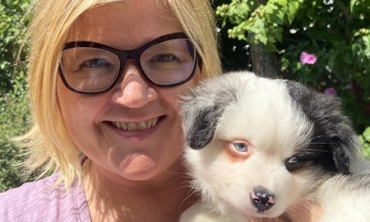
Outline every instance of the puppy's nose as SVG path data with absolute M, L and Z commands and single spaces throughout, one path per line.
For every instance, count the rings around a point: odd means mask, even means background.
M 258 212 L 262 212 L 267 210 L 271 208 L 274 204 L 275 202 L 274 198 L 274 194 L 270 192 L 265 188 L 260 186 L 256 187 L 250 193 L 250 198 L 253 205 L 257 208 Z

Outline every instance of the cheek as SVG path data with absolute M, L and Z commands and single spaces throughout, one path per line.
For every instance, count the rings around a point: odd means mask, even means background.
M 82 95 L 73 92 L 69 90 L 59 80 L 58 85 L 58 90 L 57 88 L 59 104 L 63 119 L 67 129 L 72 134 L 79 134 L 79 133 L 93 124 L 93 120 L 96 112 L 95 111 L 99 110 L 98 103 L 92 99 Z
M 66 88 L 60 80 L 59 79 L 57 87 L 57 92 L 59 103 L 63 118 L 66 124 L 69 125 L 69 124 L 73 118 L 79 119 L 78 115 L 80 112 L 76 106 L 77 102 L 75 96 L 67 89 Z
M 175 106 L 177 111 L 179 111 L 179 104 L 180 96 L 186 95 L 190 90 L 192 88 L 196 86 L 199 82 L 198 74 L 196 74 L 195 77 L 188 82 L 182 85 L 172 88 L 169 89 L 170 91 L 166 93 L 170 97 L 171 103 Z
M 186 85 L 181 85 L 171 88 L 164 88 L 160 90 L 160 98 L 167 104 L 165 105 L 169 107 L 173 110 L 173 114 L 176 118 L 180 119 L 179 113 L 180 111 L 179 100 L 180 102 L 180 96 L 185 95 L 188 91 L 190 88 L 190 86 Z
M 79 119 L 79 117 L 78 113 L 80 113 L 80 112 L 76 107 L 75 105 L 77 102 L 71 92 L 67 89 L 66 88 L 63 83 L 59 80 L 57 86 L 57 92 L 58 100 L 63 119 L 65 123 L 67 128 L 69 128 L 71 122 L 73 122 L 75 117 L 75 119 Z

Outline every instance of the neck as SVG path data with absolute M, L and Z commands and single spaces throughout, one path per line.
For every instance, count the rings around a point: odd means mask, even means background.
M 86 165 L 87 170 L 85 170 L 84 185 L 92 221 L 159 221 L 178 221 L 179 217 L 183 211 L 197 201 L 197 198 L 188 187 L 187 177 L 182 169 L 175 172 L 168 172 L 154 179 L 145 181 L 132 181 L 121 178 L 117 181 L 102 173 L 89 161 Z

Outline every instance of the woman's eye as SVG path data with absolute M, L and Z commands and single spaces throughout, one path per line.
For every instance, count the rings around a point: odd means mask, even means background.
M 161 55 L 157 55 L 150 60 L 152 62 L 167 62 L 178 61 L 178 59 L 175 55 L 171 54 L 159 54 Z
M 304 159 L 298 156 L 293 156 L 289 158 L 285 161 L 285 165 L 288 171 L 290 172 L 300 169 L 304 167 L 305 163 Z
M 105 61 L 107 60 L 102 59 L 98 58 L 100 59 L 92 59 L 85 61 L 82 65 L 82 66 L 92 68 L 98 68 L 100 67 L 109 65 L 109 62 Z
M 248 150 L 248 145 L 244 143 L 240 142 L 236 143 L 233 143 L 233 145 L 237 151 L 238 150 L 240 152 L 247 152 Z

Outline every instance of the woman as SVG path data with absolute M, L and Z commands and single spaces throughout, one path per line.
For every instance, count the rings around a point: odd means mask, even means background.
M 77 220 L 86 221 L 90 216 L 93 221 L 143 221 L 176 221 L 182 211 L 195 201 L 186 185 L 186 179 L 180 159 L 183 142 L 177 103 L 178 95 L 184 93 L 201 79 L 221 71 L 216 45 L 215 26 L 208 0 L 180 1 L 150 1 L 146 0 L 112 1 L 91 0 L 77 1 L 60 1 L 40 0 L 34 2 L 33 20 L 29 33 L 31 40 L 29 78 L 31 104 L 34 121 L 32 130 L 22 138 L 30 146 L 29 157 L 26 165 L 31 172 L 42 166 L 42 176 L 54 171 L 59 173 L 38 182 L 30 184 L 4 195 L 24 194 L 22 198 L 12 198 L 12 207 L 2 208 L 0 215 L 19 221 L 72 221 Z M 139 49 L 132 58 L 124 58 L 130 50 Z M 67 204 L 62 201 L 69 198 L 69 193 L 78 197 Z M 50 203 L 51 196 L 62 200 Z M 57 189 L 46 190 L 53 183 Z M 78 45 L 77 40 L 88 45 Z M 76 205 L 67 205 L 76 200 Z
M 36 0 L 33 4 L 33 21 L 30 28 L 31 46 L 29 58 L 29 79 L 31 107 L 33 118 L 33 127 L 29 133 L 21 138 L 23 145 L 29 147 L 29 158 L 25 164 L 30 173 L 41 167 L 41 177 L 53 172 L 51 176 L 7 192 L 0 196 L 0 219 L 7 221 L 176 221 L 181 213 L 198 199 L 189 189 L 180 157 L 183 142 L 177 103 L 178 95 L 182 94 L 201 80 L 221 72 L 215 33 L 215 23 L 208 0 L 129 0 L 122 1 L 94 0 L 65 1 Z

